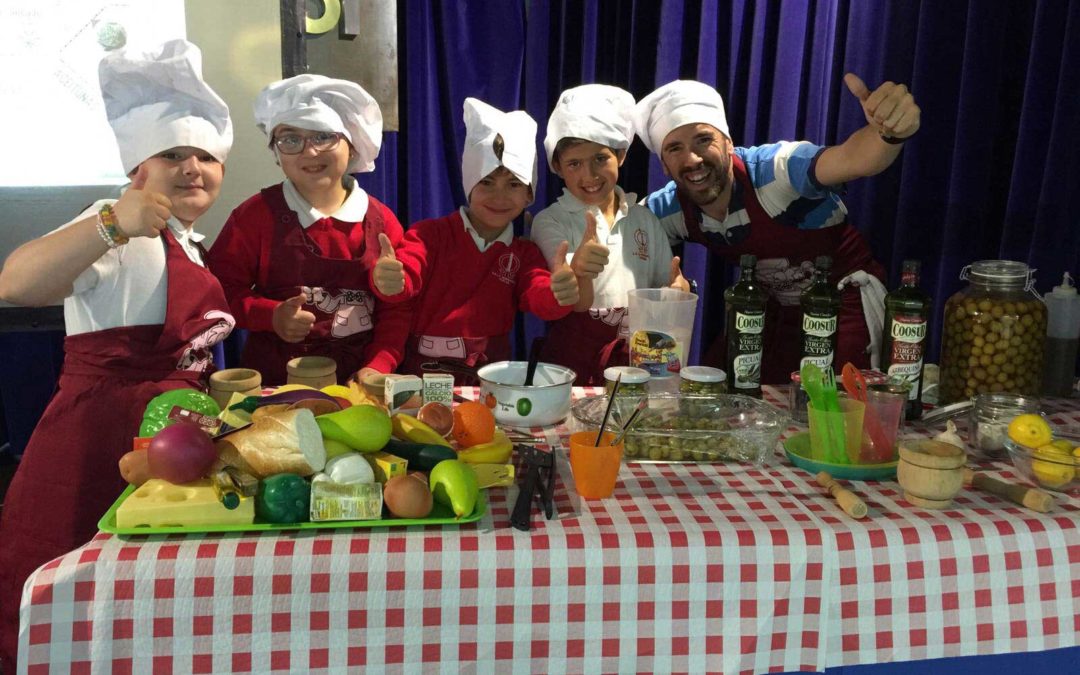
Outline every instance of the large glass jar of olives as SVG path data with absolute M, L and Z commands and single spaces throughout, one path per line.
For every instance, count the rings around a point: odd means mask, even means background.
M 1043 365 L 1043 345 L 1046 332 L 1047 314 L 1042 300 L 1031 290 L 1034 283 L 1033 271 L 1021 262 L 998 260 L 978 261 L 962 271 L 960 276 L 970 284 L 952 296 L 945 305 L 943 342 L 941 362 L 940 403 L 946 404 L 984 393 L 1006 392 L 1027 395 L 1039 395 Z

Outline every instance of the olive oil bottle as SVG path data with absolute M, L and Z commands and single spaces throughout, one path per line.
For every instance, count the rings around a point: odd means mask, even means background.
M 904 260 L 902 268 L 901 286 L 886 295 L 885 304 L 884 334 L 882 341 L 882 370 L 892 377 L 901 377 L 910 384 L 909 397 L 905 410 L 905 417 L 909 420 L 918 419 L 922 413 L 921 401 L 925 352 L 932 298 L 918 288 L 921 264 L 918 260 Z
M 829 274 L 833 260 L 828 256 L 818 256 L 815 260 L 815 270 L 811 285 L 800 295 L 800 303 L 802 308 L 800 368 L 811 362 L 824 370 L 833 369 L 838 339 L 838 319 L 841 303 L 841 295 L 835 285 L 829 282 Z
M 760 398 L 764 331 L 767 296 L 765 289 L 753 281 L 756 264 L 756 256 L 745 254 L 740 257 L 740 278 L 737 283 L 725 290 L 726 338 L 727 351 L 725 364 L 732 384 L 732 392 Z

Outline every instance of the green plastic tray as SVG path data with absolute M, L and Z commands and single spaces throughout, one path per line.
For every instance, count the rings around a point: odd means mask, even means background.
M 819 461 L 810 458 L 810 439 L 808 431 L 793 435 L 782 443 L 786 454 L 793 464 L 816 475 L 819 471 L 826 471 L 834 478 L 845 480 L 858 480 L 862 481 L 887 480 L 895 478 L 898 461 L 879 464 L 837 464 Z
M 229 532 L 312 530 L 351 528 L 397 527 L 417 525 L 457 525 L 478 521 L 487 511 L 485 491 L 481 491 L 473 513 L 457 520 L 449 506 L 436 502 L 430 515 L 426 518 L 416 519 L 395 518 L 375 520 L 331 521 L 309 522 L 294 524 L 282 524 L 259 522 L 256 517 L 256 522 L 249 524 L 237 524 L 182 526 L 137 527 L 121 528 L 116 525 L 116 511 L 128 496 L 135 490 L 134 486 L 129 486 L 110 507 L 98 522 L 98 526 L 101 531 L 118 535 L 191 534 Z

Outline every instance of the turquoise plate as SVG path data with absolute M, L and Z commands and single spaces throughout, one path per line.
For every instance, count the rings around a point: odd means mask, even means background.
M 835 478 L 845 480 L 856 480 L 867 481 L 895 479 L 898 461 L 871 465 L 837 464 L 819 461 L 810 458 L 810 441 L 809 432 L 803 432 L 793 435 L 784 441 L 783 445 L 786 455 L 793 464 L 816 475 L 818 472 L 825 471 Z

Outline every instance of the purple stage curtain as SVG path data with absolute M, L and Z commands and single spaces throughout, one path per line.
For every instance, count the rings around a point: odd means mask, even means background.
M 1039 269 L 1037 288 L 1044 293 L 1060 281 L 1063 270 L 1080 270 L 1080 237 L 1075 215 L 1080 212 L 1080 175 L 1075 149 L 1080 138 L 1080 79 L 1080 2 L 1056 0 L 1017 3 L 818 0 L 802 2 L 693 1 L 633 2 L 531 2 L 525 87 L 532 113 L 545 116 L 562 88 L 592 81 L 620 85 L 639 98 L 673 79 L 697 79 L 715 86 L 724 97 L 733 140 L 738 146 L 802 139 L 825 145 L 839 143 L 865 123 L 860 107 L 841 80 L 846 72 L 856 72 L 872 88 L 887 80 L 908 84 L 922 110 L 922 128 L 893 166 L 881 175 L 852 182 L 845 197 L 851 220 L 864 234 L 895 286 L 904 257 L 924 261 L 923 286 L 936 298 L 931 357 L 937 359 L 943 302 L 964 284 L 957 278 L 962 267 L 981 258 L 1022 260 Z M 709 262 L 700 245 L 686 245 L 684 272 L 702 282 L 697 334 L 705 344 L 722 331 L 722 291 L 730 281 L 730 271 Z M 656 158 L 640 160 L 645 148 L 636 143 L 619 179 L 625 189 L 640 192 L 662 186 L 667 181 Z M 528 98 L 534 88 L 542 89 L 541 100 Z M 700 353 L 696 343 L 691 360 Z
M 538 153 L 551 108 L 562 89 L 597 81 L 621 86 L 639 98 L 674 78 L 694 78 L 716 86 L 724 97 L 734 141 L 741 146 L 800 138 L 821 144 L 837 144 L 864 123 L 860 108 L 841 80 L 845 72 L 856 72 L 872 87 L 886 80 L 908 84 L 923 111 L 922 126 L 894 166 L 879 176 L 852 182 L 845 197 L 851 220 L 863 233 L 896 284 L 902 259 L 913 256 L 924 261 L 924 285 L 935 298 L 938 318 L 945 299 L 964 284 L 957 277 L 962 266 L 982 258 L 1010 258 L 1037 266 L 1039 291 L 1059 283 L 1063 270 L 1080 270 L 1076 216 L 1080 209 L 1080 180 L 1075 149 L 1080 139 L 1080 80 L 1080 2 L 1040 0 L 1019 3 L 816 0 L 797 2 L 753 2 L 742 0 L 603 0 L 447 3 L 414 1 L 398 3 L 403 131 L 387 135 L 376 173 L 361 177 L 361 184 L 394 208 L 404 224 L 446 213 L 460 205 L 461 101 L 473 95 L 504 109 L 525 108 L 539 123 Z M 683 252 L 685 273 L 699 280 L 702 301 L 697 334 L 708 340 L 721 332 L 722 293 L 731 271 L 709 260 L 700 247 L 689 243 Z M 640 195 L 665 183 L 659 163 L 635 142 L 621 171 L 621 186 Z M 534 213 L 558 197 L 562 184 L 541 162 Z M 931 333 L 935 359 L 941 324 L 936 320 Z M 543 329 L 533 320 L 526 327 L 530 337 Z

